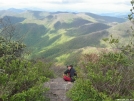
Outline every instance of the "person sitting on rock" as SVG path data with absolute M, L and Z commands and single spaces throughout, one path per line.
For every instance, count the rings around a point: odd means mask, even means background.
M 63 75 L 63 79 L 66 81 L 74 82 L 75 80 L 75 76 L 77 76 L 75 69 L 74 70 L 73 65 L 69 65 L 68 67 L 67 65 L 67 70 L 65 71 Z

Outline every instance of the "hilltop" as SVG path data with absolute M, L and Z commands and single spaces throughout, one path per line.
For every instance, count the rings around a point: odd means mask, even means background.
M 0 11 L 0 17 L 3 18 L 7 16 L 9 17 L 11 21 L 15 26 L 17 30 L 16 33 L 24 37 L 24 42 L 31 51 L 31 55 L 27 58 L 44 58 L 52 60 L 59 62 L 63 64 L 67 63 L 71 61 L 65 62 L 65 60 L 74 59 L 73 61 L 81 54 L 85 51 L 86 51 L 95 47 L 103 48 L 108 47 L 100 40 L 103 38 L 109 36 L 109 35 L 114 33 L 114 35 L 118 34 L 121 37 L 125 37 L 124 34 L 124 29 L 126 32 L 128 28 L 129 30 L 129 27 L 125 28 L 122 27 L 125 25 L 127 26 L 128 22 L 126 22 L 126 19 L 114 17 L 95 15 L 97 14 L 87 13 L 80 13 L 60 12 L 53 12 L 37 11 L 9 9 L 9 10 Z

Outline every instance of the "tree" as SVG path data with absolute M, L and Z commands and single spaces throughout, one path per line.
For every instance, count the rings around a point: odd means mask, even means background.
M 5 19 L 1 19 L 1 25 L 2 23 L 3 27 L 1 27 L 0 46 L 0 100 L 3 101 L 42 101 L 47 100 L 43 94 L 48 90 L 47 88 L 43 87 L 43 83 L 48 80 L 48 78 L 53 76 L 53 74 L 51 70 L 50 69 L 51 64 L 49 63 L 38 62 L 34 63 L 27 60 L 21 57 L 26 46 L 18 41 L 13 40 L 14 27 L 12 27 L 12 25 L 5 22 Z

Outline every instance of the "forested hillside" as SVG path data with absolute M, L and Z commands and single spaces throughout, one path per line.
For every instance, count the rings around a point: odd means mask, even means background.
M 92 49 L 91 47 L 97 47 L 102 48 L 107 47 L 107 45 L 104 45 L 101 41 L 101 39 L 111 34 L 112 31 L 120 33 L 118 30 L 121 29 L 117 27 L 117 29 L 112 29 L 121 24 L 119 23 L 122 23 L 126 21 L 126 19 L 113 17 L 103 16 L 98 15 L 90 13 L 79 13 L 59 12 L 50 12 L 38 11 L 20 10 L 8 9 L 10 10 L 0 11 L 0 18 L 4 18 L 8 17 L 10 20 L 12 24 L 14 24 L 16 31 L 17 35 L 16 38 L 20 37 L 23 38 L 24 43 L 29 47 L 30 54 L 28 58 L 41 58 L 50 59 L 59 62 L 65 63 L 66 62 L 62 60 L 66 60 L 72 57 L 69 56 L 74 56 L 78 53 L 80 54 L 82 53 L 81 48 L 83 48 L 90 47 L 90 49 Z

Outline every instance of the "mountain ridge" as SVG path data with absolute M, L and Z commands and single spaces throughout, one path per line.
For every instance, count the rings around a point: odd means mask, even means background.
M 28 10 L 23 12 L 17 13 L 14 12 L 13 15 L 10 11 L 9 14 L 5 10 L 5 12 L 0 11 L 1 15 L 0 18 L 7 16 L 12 20 L 16 20 L 16 22 L 12 24 L 14 24 L 20 35 L 25 36 L 24 39 L 24 43 L 32 50 L 29 58 L 38 58 L 42 57 L 43 58 L 47 58 L 52 60 L 58 61 L 57 58 L 61 56 L 67 56 L 63 54 L 68 54 L 68 52 L 72 52 L 70 54 L 74 52 L 74 50 L 78 50 L 78 49 L 90 46 L 95 47 L 107 47 L 104 45 L 102 45 L 100 40 L 104 37 L 108 36 L 110 33 L 108 30 L 113 27 L 117 25 L 126 21 L 126 19 L 113 17 L 102 16 L 90 13 L 79 13 L 59 12 L 54 12 L 56 13 L 41 11 L 30 11 Z M 16 19 L 21 19 L 19 20 Z

